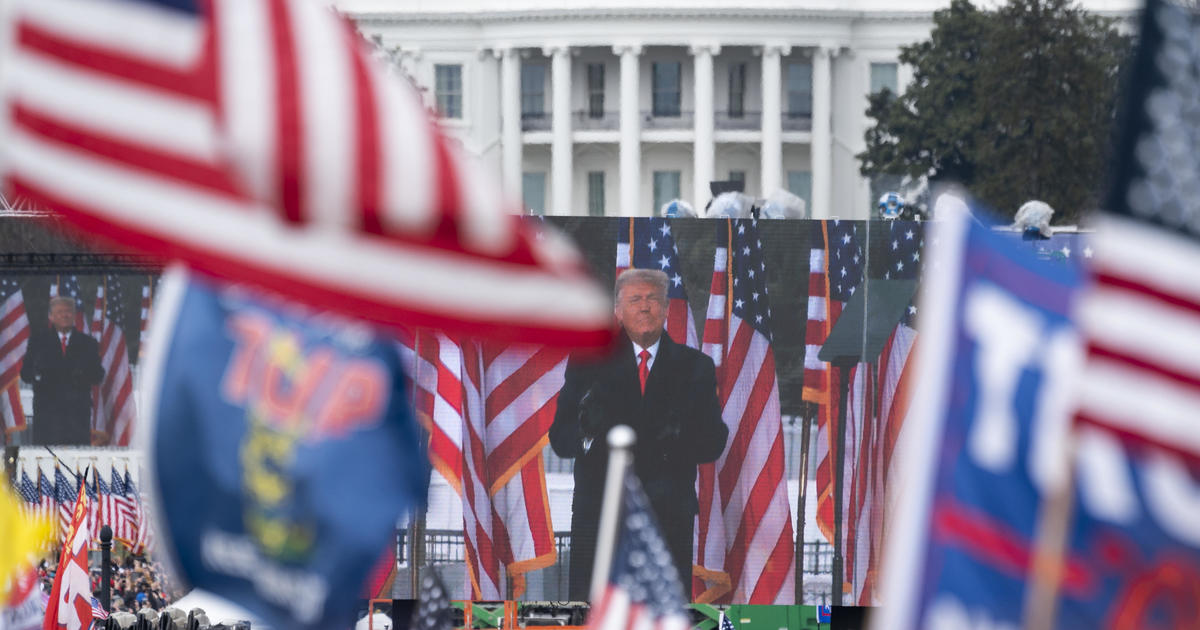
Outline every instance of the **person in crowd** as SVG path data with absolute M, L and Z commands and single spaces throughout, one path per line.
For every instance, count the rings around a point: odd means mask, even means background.
M 44 330 L 35 327 L 30 337 L 20 372 L 21 378 L 32 385 L 34 394 L 32 440 L 35 445 L 51 445 L 60 444 L 87 445 L 92 443 L 91 424 L 92 387 L 100 383 L 105 373 L 100 360 L 97 341 L 75 327 L 75 304 L 73 298 L 60 296 L 50 299 L 49 313 L 50 327 Z
M 646 493 L 683 584 L 690 591 L 692 568 L 694 518 L 699 510 L 695 486 L 698 464 L 714 461 L 723 453 L 729 432 L 722 419 L 717 396 L 714 365 L 709 356 L 675 341 L 664 331 L 668 305 L 668 275 L 656 270 L 628 269 L 616 281 L 614 313 L 622 329 L 613 352 L 599 361 L 574 357 L 569 361 L 549 437 L 554 452 L 564 458 L 575 458 L 569 590 L 571 600 L 588 600 L 608 453 L 606 432 L 618 424 L 629 425 L 637 433 L 633 467 Z

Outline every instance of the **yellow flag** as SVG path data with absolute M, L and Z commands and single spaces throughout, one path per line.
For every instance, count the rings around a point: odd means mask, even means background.
M 6 595 L 10 584 L 21 569 L 30 565 L 36 553 L 43 549 L 50 539 L 52 532 L 52 525 L 44 519 L 33 515 L 23 507 L 23 502 L 13 495 L 7 484 L 0 483 L 0 541 L 5 541 L 0 546 L 0 595 Z

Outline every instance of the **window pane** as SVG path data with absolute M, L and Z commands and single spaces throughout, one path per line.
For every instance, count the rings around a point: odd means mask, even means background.
M 530 117 L 539 118 L 544 116 L 544 102 L 546 67 L 539 64 L 523 64 L 521 75 L 522 117 Z
M 744 185 L 746 177 L 745 171 L 737 170 L 730 170 L 728 176 L 728 180 L 733 181 L 740 182 Z
M 744 115 L 744 104 L 745 86 L 746 64 L 741 63 L 731 65 L 729 71 L 729 107 L 728 112 L 730 117 L 739 118 Z
M 604 74 L 605 66 L 601 63 L 593 63 L 587 65 L 588 97 L 588 105 L 589 117 L 594 118 L 599 118 L 603 117 L 604 107 Z
M 680 81 L 681 64 L 677 62 L 657 62 L 652 64 L 652 82 L 653 88 L 652 101 L 653 115 L 660 116 L 676 117 L 680 115 L 681 92 Z
M 793 194 L 805 200 L 809 212 L 809 216 L 812 216 L 811 201 L 811 191 L 812 185 L 811 172 L 807 171 L 789 171 L 787 173 L 787 182 L 788 190 Z
M 671 201 L 680 197 L 680 182 L 681 176 L 680 171 L 653 171 L 653 191 L 654 205 L 653 212 L 657 216 L 661 210 L 662 206 Z
M 436 64 L 435 68 L 435 97 L 438 110 L 443 117 L 457 119 L 462 117 L 462 66 L 457 64 Z
M 898 93 L 898 67 L 896 63 L 871 63 L 870 66 L 870 93 L 874 94 L 881 91 L 885 88 L 889 89 L 893 94 Z
M 603 171 L 593 171 L 588 173 L 588 206 L 589 216 L 605 216 L 605 190 L 604 192 L 605 179 Z
M 788 102 L 788 116 L 793 117 L 811 116 L 812 108 L 812 67 L 810 63 L 790 63 L 787 67 L 786 81 Z
M 522 193 L 525 206 L 527 210 L 532 210 L 534 214 L 541 215 L 545 215 L 546 174 L 543 172 L 525 172 L 522 176 Z

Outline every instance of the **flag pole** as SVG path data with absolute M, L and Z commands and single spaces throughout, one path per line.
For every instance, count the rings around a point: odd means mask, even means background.
M 593 604 L 601 600 L 612 563 L 618 528 L 619 516 L 624 487 L 624 477 L 633 460 L 632 449 L 636 441 L 636 433 L 627 425 L 619 425 L 608 431 L 607 439 L 610 450 L 598 532 L 596 553 L 593 568 L 590 598 Z
M 806 413 L 802 415 L 801 449 L 800 464 L 796 539 L 794 551 L 794 562 L 795 604 L 799 605 L 803 603 L 803 570 L 804 548 L 804 534 L 806 523 L 806 508 L 808 473 L 809 465 L 811 421 Z

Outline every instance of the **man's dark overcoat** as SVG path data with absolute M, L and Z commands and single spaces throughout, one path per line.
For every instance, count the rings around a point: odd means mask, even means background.
M 575 458 L 569 592 L 572 600 L 588 600 L 608 451 L 605 436 L 609 428 L 624 423 L 635 429 L 634 467 L 657 517 L 685 589 L 690 589 L 694 522 L 699 507 L 695 487 L 698 464 L 715 461 L 723 451 L 729 434 L 720 414 L 713 361 L 705 354 L 675 342 L 664 332 L 647 381 L 645 395 L 641 394 L 632 342 L 622 333 L 613 353 L 604 360 L 589 362 L 572 358 L 568 365 L 549 439 L 553 449 L 560 457 Z
M 34 444 L 63 444 L 86 445 L 91 444 L 91 391 L 93 386 L 100 383 L 104 375 L 100 360 L 97 340 L 76 329 L 71 332 L 65 355 L 62 350 L 59 334 L 49 329 L 31 334 L 21 369 L 21 378 L 32 385 L 34 393 L 32 439 Z

